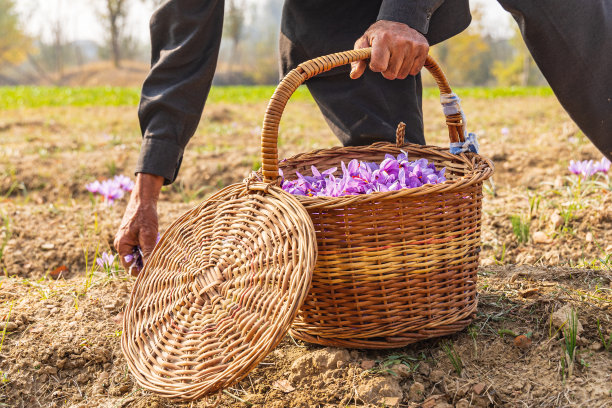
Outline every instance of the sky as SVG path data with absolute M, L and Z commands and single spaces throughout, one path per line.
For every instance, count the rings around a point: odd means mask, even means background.
M 105 0 L 16 0 L 16 5 L 21 15 L 25 30 L 33 36 L 41 36 L 47 40 L 51 38 L 51 25 L 59 19 L 62 23 L 66 41 L 83 40 L 92 40 L 102 44 L 106 35 L 99 17 L 97 13 L 102 10 Z M 471 6 L 477 5 L 481 6 L 484 13 L 484 25 L 491 34 L 500 37 L 511 35 L 511 21 L 507 14 L 495 0 L 471 0 Z M 140 0 L 130 0 L 130 6 L 129 26 L 134 37 L 142 41 L 148 42 L 149 38 L 148 22 L 153 9 L 147 2 Z M 257 0 L 246 0 L 252 2 L 257 2 Z

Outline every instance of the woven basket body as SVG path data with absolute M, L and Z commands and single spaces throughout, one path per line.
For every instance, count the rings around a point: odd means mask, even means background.
M 410 159 L 426 158 L 438 168 L 445 167 L 448 181 L 442 184 L 382 193 L 339 197 L 297 197 L 311 217 L 316 231 L 318 254 L 310 291 L 291 329 L 292 336 L 306 341 L 325 345 L 362 348 L 386 348 L 399 347 L 421 340 L 453 333 L 467 326 L 475 313 L 477 302 L 476 282 L 480 243 L 482 184 L 492 173 L 492 163 L 476 154 L 452 154 L 446 149 L 404 143 L 401 136 L 396 144 L 380 143 L 365 147 L 338 147 L 297 155 L 278 164 L 275 152 L 278 124 L 285 103 L 300 83 L 317 74 L 342 64 L 369 57 L 369 49 L 326 56 L 303 64 L 287 76 L 273 97 L 266 113 L 262 140 L 263 174 L 267 182 L 278 178 L 278 166 L 282 169 L 285 178 L 294 178 L 296 170 L 305 175 L 311 175 L 310 166 L 314 165 L 323 170 L 354 159 L 381 162 L 386 154 L 398 155 L 402 151 L 407 152 Z M 464 115 L 455 113 L 446 116 L 451 142 L 463 141 Z M 434 76 L 443 94 L 452 94 L 445 78 L 433 60 L 428 58 L 426 66 Z

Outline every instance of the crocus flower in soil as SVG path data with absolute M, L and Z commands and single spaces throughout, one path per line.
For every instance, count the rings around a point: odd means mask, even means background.
M 104 252 L 103 252 L 101 256 L 101 257 L 96 258 L 96 264 L 102 269 L 106 271 L 111 270 L 113 266 L 115 259 L 116 255 L 111 255 L 110 253 Z
M 120 199 L 124 196 L 125 192 L 115 181 L 111 180 L 106 180 L 101 183 L 99 188 L 97 192 L 104 197 L 106 201 L 111 205 L 115 200 Z
M 114 182 L 123 190 L 129 192 L 131 192 L 134 186 L 134 181 L 132 181 L 129 177 L 122 175 L 116 175 L 113 179 Z
M 594 163 L 593 167 L 594 165 L 595 172 L 601 172 L 605 174 L 609 172 L 611 166 L 611 162 L 605 157 L 599 161 Z
M 584 180 L 592 176 L 598 171 L 595 165 L 592 160 L 584 161 L 577 161 L 571 160 L 568 169 L 573 174 L 581 176 Z
M 101 184 L 100 182 L 96 180 L 96 181 L 86 184 L 86 189 L 93 194 L 95 194 L 99 191 Z

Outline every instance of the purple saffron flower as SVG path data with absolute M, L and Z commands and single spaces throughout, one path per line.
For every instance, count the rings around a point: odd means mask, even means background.
M 86 186 L 85 186 L 88 191 L 94 194 L 98 193 L 100 188 L 101 184 L 100 182 L 96 180 L 96 181 L 86 184 Z
M 609 172 L 611 166 L 611 162 L 605 157 L 604 157 L 599 161 L 594 163 L 594 166 L 595 172 L 601 172 L 605 174 Z
M 132 181 L 129 177 L 122 175 L 116 175 L 113 179 L 113 180 L 121 189 L 125 191 L 130 192 L 133 190 L 134 185 L 134 181 Z
M 568 170 L 574 174 L 581 176 L 584 180 L 594 175 L 597 171 L 596 167 L 592 160 L 584 161 L 577 161 L 571 160 L 569 165 Z
M 132 254 L 124 255 L 124 261 L 130 265 L 128 272 L 131 274 L 132 269 L 136 269 L 137 272 L 140 272 L 144 266 L 144 256 L 140 246 L 136 246 L 132 248 Z M 158 232 L 156 240 L 156 244 L 158 243 L 161 237 Z
M 114 201 L 123 197 L 125 193 L 117 183 L 112 180 L 106 180 L 99 184 L 100 186 L 98 190 L 98 194 L 102 195 L 108 203 L 112 205 Z
M 90 183 L 85 186 L 88 191 L 94 194 L 102 195 L 108 204 L 112 205 L 114 201 L 123 197 L 126 191 L 131 191 L 134 186 L 134 182 L 126 176 L 119 175 L 111 179 L 105 180 L 101 182 L 97 181 Z
M 116 255 L 111 255 L 110 253 L 104 252 L 103 252 L 101 256 L 101 257 L 96 258 L 96 264 L 102 269 L 108 272 L 108 271 L 112 271 L 114 262 L 116 257 Z

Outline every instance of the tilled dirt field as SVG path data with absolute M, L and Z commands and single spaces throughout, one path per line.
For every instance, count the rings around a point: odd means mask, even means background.
M 131 175 L 139 144 L 135 108 L 44 108 L 0 112 L 0 264 L 5 276 L 0 282 L 0 382 L 0 407 L 204 407 L 213 405 L 235 407 L 347 407 L 354 406 L 449 407 L 490 406 L 527 407 L 612 407 L 612 193 L 609 180 L 602 178 L 582 184 L 566 170 L 569 160 L 597 159 L 601 157 L 567 117 L 553 97 L 518 97 L 493 100 L 466 99 L 464 103 L 471 129 L 479 133 L 483 154 L 496 162 L 494 184 L 485 184 L 478 314 L 468 329 L 444 339 L 434 339 L 399 349 L 375 351 L 324 348 L 288 338 L 245 379 L 217 396 L 184 405 L 153 396 L 133 382 L 119 347 L 122 311 L 135 280 L 122 272 L 111 276 L 93 265 L 96 252 L 109 251 L 126 199 L 108 207 L 87 193 L 84 184 L 120 173 Z M 210 106 L 186 155 L 179 181 L 164 190 L 159 208 L 162 231 L 179 215 L 221 187 L 240 180 L 260 164 L 258 132 L 265 103 Z M 336 144 L 312 103 L 291 103 L 283 122 L 279 148 L 281 157 Z M 564 339 L 555 317 L 559 310 L 574 309 L 581 324 L 575 361 L 570 369 L 564 358 Z M 427 134 L 431 144 L 444 144 L 444 125 L 436 100 L 425 100 Z

